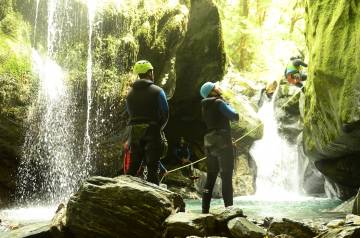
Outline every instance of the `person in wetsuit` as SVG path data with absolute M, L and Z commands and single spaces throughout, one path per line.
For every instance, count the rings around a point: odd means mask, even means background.
M 233 195 L 232 178 L 234 166 L 234 152 L 231 135 L 230 121 L 239 121 L 239 114 L 222 98 L 220 89 L 213 82 L 207 82 L 200 88 L 200 93 L 203 98 L 201 104 L 202 112 L 202 116 L 207 128 L 207 132 L 204 138 L 205 151 L 207 158 L 207 176 L 202 199 L 202 213 L 209 213 L 211 198 L 216 179 L 219 172 L 222 180 L 222 194 L 225 207 L 233 206 Z
M 307 79 L 307 75 L 303 72 L 301 71 L 301 67 L 307 67 L 309 66 L 305 63 L 303 61 L 300 56 L 296 56 L 298 57 L 291 57 L 289 62 L 285 70 L 284 75 L 288 82 L 289 83 L 301 88 L 303 87 L 303 85 L 302 81 L 304 81 Z
M 140 77 L 132 85 L 126 99 L 126 105 L 129 116 L 130 136 L 130 150 L 131 158 L 128 173 L 133 176 L 136 176 L 143 159 L 147 168 L 147 173 L 146 180 L 157 185 L 159 184 L 159 177 L 158 172 L 160 159 L 163 155 L 166 146 L 165 143 L 165 139 L 162 131 L 168 121 L 169 111 L 165 93 L 162 89 L 154 84 L 153 67 L 149 61 L 141 60 L 134 65 L 134 72 Z

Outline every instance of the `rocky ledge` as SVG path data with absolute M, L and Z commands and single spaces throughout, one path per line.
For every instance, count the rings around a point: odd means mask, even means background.
M 160 237 L 164 238 L 183 237 L 218 237 L 241 238 L 285 237 L 300 238 L 315 237 L 319 238 L 360 237 L 360 217 L 355 215 L 349 215 L 345 218 L 325 223 L 308 222 L 304 223 L 287 219 L 277 220 L 269 218 L 257 220 L 246 218 L 241 209 L 234 207 L 211 210 L 211 214 L 201 214 L 185 212 L 185 204 L 181 196 L 171 191 L 130 176 L 121 176 L 116 178 L 92 177 L 84 182 L 77 193 L 72 196 L 68 203 L 60 206 L 51 222 L 34 224 L 16 229 L 2 237 L 62 238 L 67 237 L 75 238 L 110 237 L 122 237 L 131 238 L 144 237 L 155 238 Z

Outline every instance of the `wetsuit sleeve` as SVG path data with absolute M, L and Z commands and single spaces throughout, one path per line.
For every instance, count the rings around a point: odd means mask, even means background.
M 238 121 L 239 119 L 239 114 L 228 104 L 221 100 L 218 100 L 218 104 L 220 112 L 231 121 Z
M 165 126 L 167 123 L 169 116 L 169 109 L 168 104 L 165 93 L 163 90 L 161 90 L 159 96 L 160 114 L 160 123 L 162 127 L 166 127 Z
M 299 59 L 295 59 L 297 60 L 293 60 L 293 65 L 297 67 L 299 66 L 308 67 L 308 65 L 301 60 Z

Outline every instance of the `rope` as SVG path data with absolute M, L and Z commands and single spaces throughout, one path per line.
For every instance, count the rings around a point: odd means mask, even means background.
M 166 176 L 171 173 L 182 169 L 187 167 L 198 163 L 206 159 L 207 158 L 206 156 L 202 158 L 193 162 L 180 167 L 176 168 L 172 170 L 167 171 L 162 177 L 160 181 L 160 184 Z M 250 134 L 261 126 L 262 126 L 262 122 L 261 121 L 258 125 L 251 130 L 249 131 L 245 134 L 233 142 L 234 146 L 236 144 Z M 297 93 L 296 93 L 287 101 L 279 108 L 282 108 L 286 106 L 290 103 L 293 98 L 299 94 L 304 86 L 302 86 Z

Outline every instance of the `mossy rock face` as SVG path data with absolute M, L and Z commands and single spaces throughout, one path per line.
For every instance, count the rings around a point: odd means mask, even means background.
M 350 182 L 352 177 L 359 171 L 360 167 L 353 167 L 353 164 L 359 164 L 352 160 L 358 160 L 360 152 L 360 52 L 357 41 L 360 37 L 360 5 L 354 1 L 341 1 L 321 0 L 319 1 L 307 1 L 306 7 L 307 17 L 307 43 L 310 51 L 309 68 L 309 75 L 306 90 L 306 96 L 304 108 L 304 150 L 315 161 L 321 160 L 336 159 L 333 163 L 326 163 L 327 166 L 321 166 L 320 170 L 327 176 L 337 182 L 344 182 L 348 185 L 359 186 Z M 347 174 L 334 168 L 339 160 L 343 160 L 342 164 L 346 170 L 355 171 Z
M 31 66 L 30 59 L 31 51 L 29 41 L 28 26 L 24 23 L 19 15 L 7 9 L 6 14 L 0 21 L 0 189 L 1 193 L 0 200 L 0 207 L 8 202 L 10 193 L 15 187 L 15 180 L 13 176 L 16 170 L 25 132 L 24 125 L 27 115 L 27 108 L 29 105 L 29 100 L 33 87 L 33 78 L 31 72 Z M 5 6 L 3 4 L 12 1 L 1 1 L 0 8 Z
M 355 3 L 355 1 L 340 1 L 323 0 L 319 1 L 307 1 L 307 30 L 306 34 L 307 38 L 307 42 L 310 50 L 309 73 L 308 85 L 306 89 L 304 128 L 304 144 L 306 152 L 315 158 L 319 159 L 339 157 L 352 153 L 359 154 L 360 150 L 360 63 L 360 50 L 358 46 L 358 40 L 360 37 L 360 5 Z
M 206 129 L 205 125 L 201 118 L 201 109 L 200 105 L 201 99 L 199 92 L 201 85 L 207 81 L 219 81 L 223 79 L 225 68 L 225 58 L 224 46 L 222 36 L 221 23 L 218 10 L 215 4 L 210 0 L 192 0 L 186 34 L 181 44 L 176 52 L 175 69 L 176 77 L 175 92 L 170 101 L 170 119 L 166 128 L 169 144 L 174 145 L 180 137 L 185 137 L 185 139 L 191 143 L 201 147 Z

